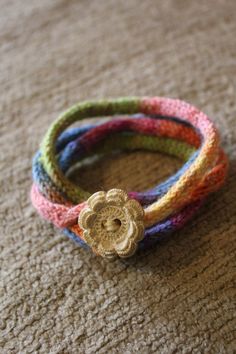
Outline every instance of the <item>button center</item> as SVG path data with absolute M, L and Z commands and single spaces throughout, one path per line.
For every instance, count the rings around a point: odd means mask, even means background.
M 102 227 L 107 230 L 105 231 L 112 232 L 117 232 L 119 229 L 121 225 L 121 223 L 120 219 L 116 218 L 113 219 L 109 219 L 105 220 L 102 222 Z

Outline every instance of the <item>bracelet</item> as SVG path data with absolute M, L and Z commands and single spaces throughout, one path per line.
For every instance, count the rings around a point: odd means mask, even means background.
M 149 98 L 130 98 L 79 103 L 64 113 L 51 125 L 44 138 L 40 149 L 33 158 L 33 185 L 31 191 L 31 199 L 34 206 L 42 216 L 64 231 L 72 239 L 83 247 L 90 248 L 97 254 L 107 258 L 132 256 L 136 250 L 152 246 L 161 236 L 181 228 L 195 213 L 209 194 L 219 189 L 224 182 L 228 167 L 228 161 L 224 151 L 220 148 L 218 132 L 210 119 L 196 108 L 180 100 L 159 97 Z M 99 156 L 110 152 L 137 149 L 162 152 L 182 159 L 184 164 L 179 171 L 157 186 L 145 192 L 127 192 L 115 188 L 108 191 L 101 191 L 91 194 L 71 182 L 67 176 L 69 170 L 77 163 L 95 154 Z M 99 124 L 90 124 L 76 128 L 67 128 L 72 124 L 82 119 L 107 116 L 110 120 Z

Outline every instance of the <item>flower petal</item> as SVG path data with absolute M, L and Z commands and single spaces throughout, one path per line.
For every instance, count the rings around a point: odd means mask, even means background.
M 95 193 L 86 201 L 91 209 L 96 212 L 100 210 L 106 203 L 106 193 L 103 191 L 99 191 Z
M 135 241 L 139 241 L 143 239 L 144 235 L 144 226 L 142 222 L 138 221 L 130 221 L 129 228 L 126 237 L 127 239 Z
M 78 221 L 81 228 L 84 229 L 89 229 L 93 227 L 94 222 L 96 218 L 96 214 L 90 209 L 89 208 L 85 208 L 83 209 L 82 209 L 79 215 Z
M 114 203 L 114 205 L 123 206 L 126 201 L 127 201 L 128 197 L 127 193 L 122 190 L 118 189 L 110 189 L 106 194 L 106 200 L 109 202 Z
M 142 240 L 144 237 L 144 233 L 145 229 L 144 225 L 142 221 L 137 221 L 136 224 L 138 228 L 139 232 L 137 237 L 136 239 L 138 242 Z
M 137 244 L 134 242 L 128 239 L 125 239 L 116 245 L 115 248 L 117 252 L 117 253 L 120 257 L 124 258 L 132 256 L 135 252 L 137 248 Z
M 114 247 L 110 245 L 104 245 L 102 241 L 98 246 L 96 250 L 97 250 L 97 253 L 101 255 L 103 257 L 110 259 L 114 259 L 116 255 L 115 250 L 114 252 Z
M 141 221 L 144 217 L 144 211 L 142 207 L 139 202 L 134 199 L 129 199 L 125 204 L 124 206 L 132 216 L 135 219 L 141 219 Z
M 83 234 L 82 236 L 85 241 L 86 241 L 89 246 L 93 248 L 97 248 L 98 244 L 97 246 L 97 240 L 92 237 L 92 235 L 91 230 L 84 230 Z

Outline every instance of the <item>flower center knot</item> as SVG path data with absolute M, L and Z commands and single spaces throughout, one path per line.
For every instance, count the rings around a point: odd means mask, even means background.
M 110 232 L 114 232 L 118 231 L 121 225 L 121 221 L 117 218 L 113 218 L 115 219 L 108 219 L 102 222 L 102 226 L 106 231 Z

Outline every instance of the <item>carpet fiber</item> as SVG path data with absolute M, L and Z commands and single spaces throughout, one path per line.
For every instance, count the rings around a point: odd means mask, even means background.
M 52 354 L 107 353 L 236 353 L 235 285 L 236 177 L 236 0 L 186 1 L 182 0 L 100 1 L 2 0 L 0 18 L 0 105 L 1 109 L 0 126 L 0 273 L 0 350 L 1 354 L 16 353 L 48 353 Z M 182 230 L 160 242 L 155 248 L 126 261 L 108 262 L 78 247 L 58 230 L 40 218 L 30 204 L 29 193 L 31 182 L 31 159 L 49 125 L 61 111 L 80 100 L 129 95 L 178 97 L 192 103 L 211 116 L 221 132 L 222 143 L 230 158 L 229 178 L 221 191 L 210 197 L 195 219 Z M 129 190 L 141 190 L 154 185 L 181 166 L 177 160 L 152 153 L 136 152 L 109 157 L 95 167 L 88 166 L 74 173 L 74 178 L 92 192 L 104 188 L 119 187 Z

